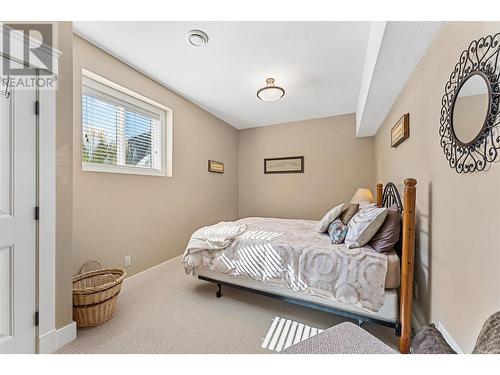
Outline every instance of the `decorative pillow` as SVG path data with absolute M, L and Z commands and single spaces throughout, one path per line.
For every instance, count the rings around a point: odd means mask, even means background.
M 387 208 L 380 208 L 372 206 L 365 206 L 359 210 L 353 218 L 348 222 L 348 232 L 345 239 L 345 244 L 350 248 L 362 247 L 369 242 L 382 225 L 387 215 Z
M 433 324 L 429 324 L 424 326 L 417 332 L 415 336 L 412 340 L 411 347 L 411 354 L 456 354 L 456 352 L 451 348 L 437 328 Z
M 390 252 L 395 246 L 399 239 L 401 227 L 401 215 L 397 206 L 392 206 L 387 209 L 387 215 L 382 225 L 373 237 L 369 243 L 369 245 L 379 252 Z
M 359 208 L 361 208 L 367 206 L 376 206 L 376 204 L 375 203 L 371 203 L 368 201 L 363 201 L 359 202 Z
M 344 205 L 340 218 L 343 224 L 347 225 L 352 218 L 357 212 L 359 208 L 359 204 L 355 204 L 349 203 Z
M 334 244 L 340 244 L 344 242 L 348 229 L 348 227 L 342 223 L 342 222 L 338 217 L 337 219 L 333 221 L 330 225 L 328 229 L 328 233 L 331 239 L 331 243 Z
M 489 317 L 484 324 L 478 337 L 474 348 L 472 352 L 474 354 L 500 354 L 500 312 L 496 312 Z
M 344 204 L 341 204 L 337 206 L 328 211 L 319 223 L 317 224 L 316 229 L 318 232 L 323 233 L 327 231 L 330 224 L 337 218 L 338 218 L 342 211 Z

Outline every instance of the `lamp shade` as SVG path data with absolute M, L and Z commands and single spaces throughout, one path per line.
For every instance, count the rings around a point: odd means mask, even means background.
M 358 188 L 356 192 L 352 198 L 350 203 L 353 203 L 358 204 L 364 201 L 368 201 L 369 203 L 373 203 L 374 199 L 371 191 L 367 188 Z
M 273 102 L 278 100 L 285 95 L 285 90 L 279 86 L 275 86 L 274 82 L 275 82 L 274 78 L 266 78 L 266 86 L 262 88 L 257 91 L 257 97 L 262 100 L 266 102 Z

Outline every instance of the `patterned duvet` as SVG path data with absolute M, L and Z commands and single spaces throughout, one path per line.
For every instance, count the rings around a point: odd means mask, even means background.
M 374 251 L 371 247 L 348 249 L 344 244 L 336 245 L 331 244 L 327 233 L 318 233 L 314 228 L 318 221 L 263 218 L 243 218 L 234 224 L 246 225 L 246 230 L 232 239 L 229 245 L 223 249 L 202 249 L 190 250 L 189 245 L 182 259 L 187 274 L 196 268 L 207 267 L 213 271 L 230 275 L 244 277 L 289 288 L 295 291 L 308 293 L 375 312 L 379 310 L 384 300 L 384 287 L 387 270 L 387 256 Z M 201 231 L 212 230 L 221 224 L 200 229 L 193 236 Z

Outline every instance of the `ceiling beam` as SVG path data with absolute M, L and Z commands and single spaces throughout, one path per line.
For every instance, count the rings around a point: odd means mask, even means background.
M 356 111 L 356 135 L 359 137 L 374 136 L 378 130 L 407 81 L 410 77 L 432 40 L 441 23 L 437 22 L 373 22 L 371 26 L 365 62 Z
M 384 35 L 387 22 L 372 22 L 370 29 L 368 43 L 366 51 L 365 60 L 358 100 L 356 111 L 356 133 L 358 134 L 360 125 L 362 121 L 365 107 L 374 73 L 378 58 Z

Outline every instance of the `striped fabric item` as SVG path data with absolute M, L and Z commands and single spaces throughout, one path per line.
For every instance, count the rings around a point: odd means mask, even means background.
M 284 318 L 275 317 L 262 343 L 261 347 L 272 351 L 279 352 L 291 346 L 314 336 L 323 331 L 322 329 L 314 328 L 299 322 Z

